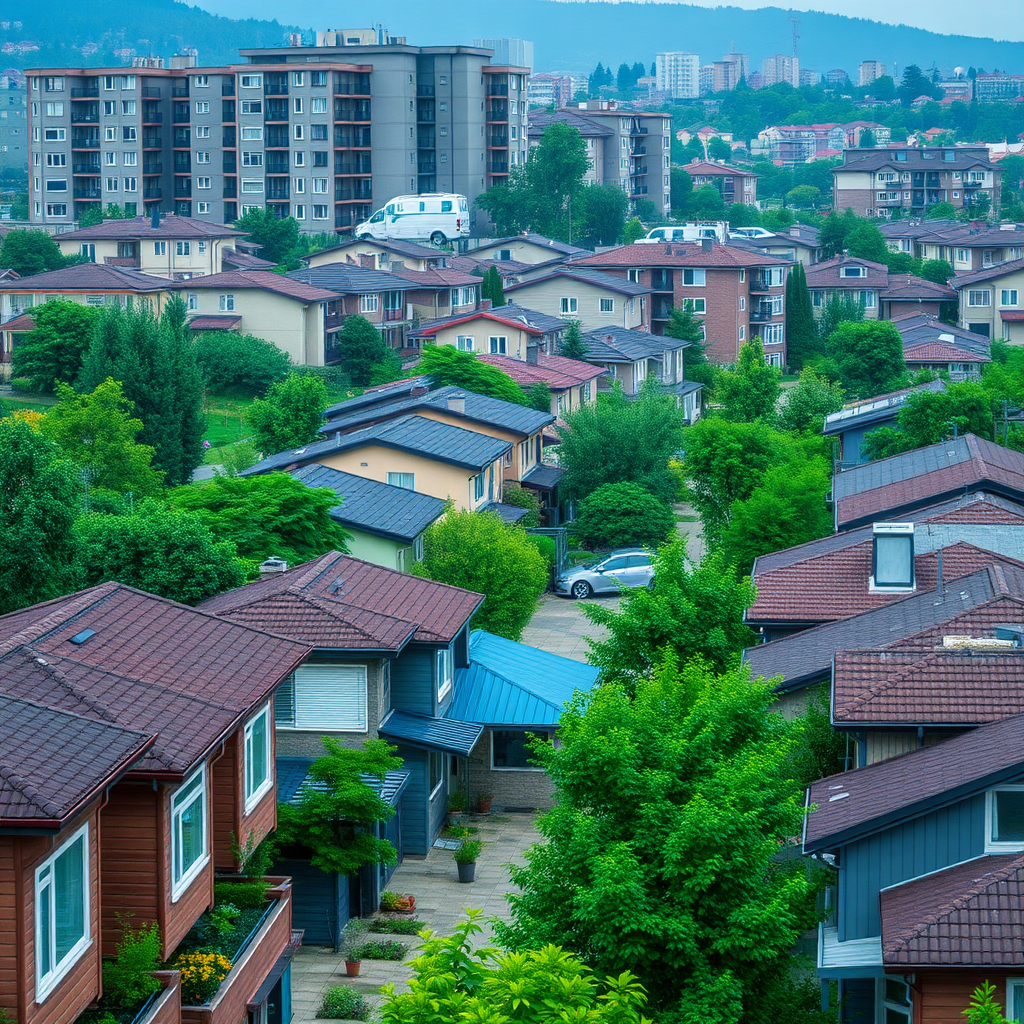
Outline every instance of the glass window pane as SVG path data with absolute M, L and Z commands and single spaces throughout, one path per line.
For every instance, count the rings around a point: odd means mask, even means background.
M 1024 791 L 1016 790 L 1002 790 L 995 793 L 992 827 L 992 842 L 1024 843 Z
M 875 550 L 876 564 L 875 581 L 876 585 L 899 585 L 910 586 L 913 579 L 912 554 L 912 539 L 908 536 L 875 536 Z
M 180 866 L 178 872 L 179 878 L 188 872 L 189 868 L 199 860 L 203 852 L 203 799 L 197 799 L 179 814 L 180 828 Z
M 83 834 L 54 861 L 56 948 L 56 959 L 58 963 L 64 958 L 74 945 L 85 936 L 84 904 L 84 848 L 85 838 Z
M 537 767 L 530 762 L 533 755 L 527 744 L 533 734 L 522 730 L 495 730 L 493 734 L 493 762 L 495 768 L 516 768 L 523 769 Z
M 268 776 L 267 751 L 267 714 L 261 714 L 252 725 L 251 734 L 251 749 L 250 770 L 251 776 L 250 793 L 255 792 L 266 780 Z
M 886 1007 L 885 1015 L 885 1024 L 910 1024 L 910 1015 L 908 1011 Z
M 52 920 L 50 906 L 50 898 L 52 881 L 39 891 L 39 905 L 38 929 L 36 947 L 40 976 L 45 977 L 53 968 L 51 949 Z
M 1011 984 L 1011 995 L 1012 1001 L 1010 1009 L 1010 1018 L 1016 1021 L 1024 1021 L 1024 985 L 1018 984 Z

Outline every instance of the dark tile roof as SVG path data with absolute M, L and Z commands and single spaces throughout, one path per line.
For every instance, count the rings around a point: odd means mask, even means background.
M 193 291 L 203 289 L 257 289 L 271 292 L 306 302 L 332 301 L 338 297 L 333 291 L 311 285 L 290 275 L 283 275 L 264 270 L 227 270 L 217 274 L 197 277 L 181 282 L 176 282 L 171 286 L 182 291 Z
M 467 758 L 483 734 L 483 725 L 441 718 L 435 718 L 393 709 L 377 727 L 381 736 L 422 747 L 439 750 Z
M 564 468 L 545 464 L 538 464 L 522 478 L 522 483 L 526 486 L 542 490 L 553 490 L 564 474 Z
M 541 336 L 547 333 L 560 333 L 566 329 L 567 324 L 564 319 L 537 312 L 508 302 L 503 306 L 469 312 L 422 322 L 418 328 L 408 331 L 407 338 L 416 338 L 431 337 L 439 330 L 452 326 L 482 320 L 497 322 Z
M 324 791 L 325 787 L 323 783 L 308 781 L 308 773 L 315 759 L 309 758 L 278 756 L 276 760 L 276 772 L 278 803 L 300 803 L 303 790 L 310 789 Z M 411 779 L 411 773 L 407 771 L 392 771 L 386 773 L 383 781 L 376 777 L 365 774 L 361 776 L 362 780 L 391 806 L 396 806 L 399 798 Z
M 295 636 L 317 647 L 343 649 L 401 649 L 409 639 L 429 643 L 449 643 L 470 618 L 484 598 L 480 594 L 388 569 L 334 551 L 304 564 L 209 599 L 202 608 L 234 621 L 252 622 L 285 635 Z
M 474 393 L 453 385 L 447 385 L 426 393 L 407 397 L 399 397 L 386 404 L 375 405 L 371 408 L 349 406 L 347 402 L 341 402 L 332 407 L 331 415 L 320 429 L 320 434 L 332 434 L 349 432 L 367 424 L 423 410 L 440 410 L 460 419 L 509 431 L 526 438 L 555 420 L 552 414 L 514 403 Z M 449 408 L 449 399 L 462 398 L 466 407 L 464 413 L 458 413 Z
M 805 819 L 804 852 L 828 849 L 896 822 L 912 819 L 932 808 L 960 800 L 999 783 L 1024 775 L 1024 715 L 1017 715 L 985 725 L 932 746 L 926 746 L 900 756 L 819 780 L 808 789 L 808 806 L 816 806 Z
M 888 283 L 879 295 L 882 299 L 890 301 L 906 300 L 915 301 L 956 301 L 956 293 L 953 288 L 909 274 L 888 273 Z
M 904 347 L 904 359 L 908 365 L 916 363 L 952 362 L 971 363 L 986 363 L 991 361 L 989 356 L 977 352 L 969 351 L 948 343 L 939 341 L 931 341 Z
M 315 267 L 309 267 L 290 272 L 286 277 L 294 281 L 320 289 L 325 289 L 337 294 L 373 294 L 385 291 L 411 291 L 419 287 L 415 283 L 389 271 L 364 268 L 356 264 L 334 263 Z
M 342 407 L 353 409 L 365 406 L 385 404 L 400 396 L 407 397 L 427 389 L 429 381 L 424 377 L 413 377 L 365 389 L 363 394 L 328 406 L 324 413 L 325 418 L 330 418 L 336 411 Z
M 584 138 L 591 137 L 611 137 L 614 133 L 611 128 L 582 114 L 569 110 L 562 109 L 549 113 L 531 112 L 529 122 L 529 134 L 533 137 L 539 137 L 553 123 L 564 123 L 576 129 Z
M 537 246 L 548 249 L 555 253 L 565 255 L 590 254 L 591 250 L 565 243 L 535 233 L 525 232 L 523 234 L 495 239 L 484 245 L 480 245 L 466 250 L 466 255 L 471 255 L 482 250 L 499 248 L 512 242 L 525 241 Z
M 661 358 L 666 351 L 690 347 L 691 343 L 661 335 L 655 335 L 649 332 L 621 327 L 606 327 L 583 332 L 583 338 L 587 347 L 586 361 L 598 364 L 610 362 L 633 362 L 640 359 Z
M 441 499 L 414 491 L 363 478 L 328 467 L 312 463 L 295 470 L 290 474 L 311 487 L 329 487 L 344 501 L 331 511 L 332 518 L 346 526 L 398 541 L 410 543 L 443 514 L 446 503 Z
M 0 819 L 0 823 L 22 826 L 64 822 L 132 766 L 152 742 L 151 736 L 124 728 L 116 724 L 59 710 L 28 700 L 0 693 Z M 36 675 L 45 674 L 44 666 L 36 664 Z M 4 662 L 0 660 L 0 671 L 4 671 Z
M 892 321 L 899 331 L 903 340 L 904 349 L 921 343 L 933 341 L 947 342 L 977 353 L 988 355 L 990 348 L 990 339 L 964 328 L 942 322 L 932 314 L 919 312 L 903 316 Z
M 241 315 L 199 315 L 191 318 L 188 323 L 190 329 L 197 332 L 210 331 L 218 331 L 233 330 L 241 321 Z
M 954 288 L 959 289 L 965 286 L 995 279 L 1011 273 L 1016 273 L 1024 268 L 1024 259 L 1016 259 L 993 265 L 993 266 L 974 271 L 957 274 L 953 279 L 952 284 Z
M 400 256 L 411 258 L 440 260 L 446 258 L 446 252 L 432 247 L 402 240 L 358 239 L 350 239 L 338 244 L 317 250 L 313 255 L 319 255 L 331 252 L 339 252 L 358 246 L 364 247 L 369 244 Z
M 481 361 L 501 369 L 523 387 L 528 388 L 534 384 L 541 383 L 556 391 L 578 386 L 582 383 L 603 376 L 606 371 L 601 367 L 586 362 L 550 355 L 540 352 L 537 363 L 529 363 L 503 355 L 482 354 L 478 357 Z
M 809 289 L 883 289 L 888 285 L 889 271 L 885 264 L 852 257 L 843 254 L 806 267 L 806 278 Z M 866 275 L 857 277 L 840 277 L 841 267 L 860 267 L 866 270 Z
M 422 288 L 457 287 L 479 286 L 482 281 L 482 277 L 454 268 L 432 268 L 420 271 L 408 267 L 394 268 L 390 272 L 413 283 Z
M 159 227 L 153 228 L 151 216 L 139 216 L 132 218 L 116 220 L 106 220 L 96 225 L 61 234 L 58 239 L 77 242 L 90 240 L 117 239 L 175 239 L 247 237 L 249 233 L 226 226 L 174 214 L 160 214 Z
M 345 451 L 373 445 L 392 448 L 469 469 L 481 470 L 512 448 L 512 442 L 503 441 L 475 431 L 461 428 L 416 415 L 406 415 L 396 419 L 390 420 L 346 434 L 337 434 L 323 441 L 270 456 L 245 471 L 243 475 L 252 475 L 313 462 L 334 452 Z
M 528 510 L 518 506 L 511 505 L 496 501 L 491 501 L 481 507 L 479 511 L 496 513 L 505 523 L 511 524 L 515 524 L 528 514 Z
M 878 170 L 888 168 L 899 170 L 928 170 L 938 172 L 949 170 L 958 170 L 978 166 L 991 170 L 995 165 L 989 161 L 987 147 L 950 147 L 955 160 L 947 161 L 943 160 L 937 148 L 898 147 L 901 152 L 906 154 L 906 160 L 896 161 L 895 156 L 896 149 L 848 149 L 843 151 L 844 163 L 832 169 L 834 173 L 850 170 Z
M 891 517 L 957 493 L 984 489 L 1006 494 L 1016 499 L 1024 497 L 1024 454 L 969 434 L 889 458 L 860 465 L 836 474 L 832 479 L 837 527 L 847 528 L 881 516 Z
M 1024 856 L 1015 853 L 983 856 L 880 891 L 883 961 L 886 965 L 966 967 L 990 968 L 1003 965 L 1018 968 L 1024 960 L 1024 934 L 1019 926 L 1024 906 Z
M 222 253 L 222 265 L 224 269 L 245 270 L 271 270 L 275 265 L 272 261 L 261 258 L 251 253 L 243 252 L 237 249 L 226 248 Z
M 591 256 L 573 260 L 572 267 L 626 267 L 635 268 L 658 267 L 686 267 L 745 268 L 765 266 L 789 266 L 792 261 L 732 245 L 714 244 L 708 251 L 699 243 L 667 242 L 637 243 L 616 247 Z
M 922 238 L 945 230 L 954 229 L 968 233 L 970 226 L 958 221 L 940 219 L 915 221 L 906 219 L 880 221 L 878 225 L 880 232 L 887 238 L 893 239 L 906 238 Z
M 1024 571 L 1013 566 L 990 564 L 987 568 L 974 572 L 945 587 L 938 597 L 934 591 L 917 593 L 865 612 L 808 629 L 797 634 L 746 649 L 742 656 L 752 675 L 778 680 L 777 689 L 784 691 L 827 676 L 836 651 L 871 648 L 891 644 L 953 620 L 958 616 L 987 603 L 1005 599 L 1024 603 Z
M 182 774 L 264 700 L 309 652 L 307 646 L 112 582 L 0 617 L 0 691 L 59 709 L 158 737 L 140 763 L 139 770 Z
M 926 383 L 902 389 L 898 391 L 855 401 L 836 412 L 826 415 L 822 433 L 827 436 L 843 433 L 851 429 L 864 427 L 876 422 L 886 422 L 894 419 L 910 395 L 918 391 L 945 392 L 947 384 L 940 378 Z
M 174 282 L 126 268 L 97 263 L 80 263 L 65 268 L 22 277 L 15 280 L 0 282 L 0 292 L 76 292 L 80 291 L 151 292 L 167 290 L 176 286 Z
M 536 276 L 532 276 L 516 284 L 506 285 L 504 289 L 506 294 L 515 293 L 554 278 L 563 278 L 588 284 L 629 296 L 646 295 L 652 292 L 651 287 L 580 265 L 577 261 L 572 263 L 556 265 Z

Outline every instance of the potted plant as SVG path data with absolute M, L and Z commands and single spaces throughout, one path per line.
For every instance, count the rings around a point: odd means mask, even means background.
M 345 958 L 346 976 L 353 978 L 359 975 L 361 960 L 359 950 L 362 945 L 362 938 L 368 927 L 367 923 L 357 918 L 351 918 L 344 928 L 341 936 L 340 949 Z
M 448 802 L 448 814 L 450 824 L 456 825 L 460 824 L 467 807 L 467 800 L 466 793 L 461 790 L 456 790 L 449 795 Z
M 494 794 L 482 793 L 476 794 L 476 802 L 477 812 L 483 814 L 489 813 L 494 796 Z
M 453 856 L 457 866 L 458 874 L 459 883 L 470 883 L 475 881 L 475 873 L 476 861 L 483 847 L 482 841 L 475 839 L 464 839 L 459 848 L 454 851 Z

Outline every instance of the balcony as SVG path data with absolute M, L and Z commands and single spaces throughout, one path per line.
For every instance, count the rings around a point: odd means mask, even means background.
M 402 308 L 394 309 L 385 309 L 383 312 L 383 320 L 386 322 L 390 322 L 401 321 L 405 319 L 405 311 L 404 306 Z
M 489 83 L 486 94 L 490 96 L 508 97 L 509 93 L 509 87 L 507 83 L 503 84 Z
M 639 176 L 643 176 L 648 174 L 648 165 L 643 164 L 638 166 L 634 166 L 630 171 L 630 175 L 634 177 Z
M 233 174 L 237 173 L 237 156 L 235 152 L 224 152 L 222 159 L 222 169 L 224 174 Z
M 174 124 L 190 124 L 190 108 L 188 103 L 176 103 L 173 105 L 172 116 Z
M 334 109 L 334 120 L 341 122 L 369 122 L 371 118 L 371 106 L 369 100 L 344 100 L 335 102 Z
M 497 101 L 489 104 L 487 110 L 487 122 L 503 122 L 508 120 L 509 107 L 507 102 Z
M 271 126 L 266 129 L 266 133 L 265 148 L 269 149 L 274 148 L 279 148 L 288 149 L 290 145 L 287 126 Z
M 292 886 L 289 878 L 269 879 L 276 884 L 268 892 L 270 906 L 257 928 L 234 956 L 232 968 L 208 1003 L 201 1006 L 182 1005 L 180 1013 L 180 1024 L 236 1024 L 247 1019 L 248 1004 L 280 957 L 285 953 L 293 939 L 292 928 Z
M 223 189 L 223 193 L 222 197 L 225 199 L 237 199 L 238 192 L 237 187 L 237 182 L 225 182 Z
M 81 162 L 79 161 L 73 162 L 72 171 L 73 175 L 88 175 L 99 176 L 101 173 L 101 166 L 98 160 L 94 162 Z
M 671 292 L 673 289 L 672 271 L 665 269 L 655 269 L 651 271 L 651 286 L 653 291 L 664 291 Z
M 492 131 L 488 136 L 487 146 L 491 148 L 507 148 L 509 143 L 508 131 Z
M 771 278 L 755 273 L 751 273 L 749 281 L 749 291 L 751 294 L 767 292 L 771 290 L 774 286 L 771 282 Z
M 639 156 L 643 156 L 647 154 L 647 147 L 642 145 L 640 146 L 634 146 L 630 151 L 630 156 L 633 157 Z
M 436 174 L 436 163 L 432 156 L 428 158 L 419 157 L 417 165 L 417 173 L 422 175 L 427 174 L 431 175 Z
M 763 323 L 772 321 L 776 317 L 782 317 L 782 310 L 775 311 L 771 303 L 758 303 L 751 306 L 749 318 L 751 323 Z
M 174 98 L 189 98 L 189 87 L 187 82 L 184 83 L 176 83 L 172 86 L 171 95 Z
M 184 153 L 174 153 L 175 158 L 173 165 L 173 173 L 178 174 L 192 173 L 190 154 Z
M 172 146 L 175 148 L 190 148 L 191 144 L 191 134 L 189 129 L 176 129 L 174 133 Z
M 487 173 L 492 174 L 509 174 L 509 164 L 507 159 L 492 159 L 487 161 Z
M 631 185 L 630 190 L 630 197 L 643 196 L 648 194 L 649 188 L 645 185 L 643 186 Z
M 365 73 L 353 72 L 336 72 L 334 76 L 333 93 L 339 95 L 352 96 L 356 95 L 369 97 L 370 93 L 369 75 Z
M 73 109 L 71 115 L 71 124 L 98 124 L 100 119 L 98 112 L 80 112 Z
M 164 117 L 162 112 L 154 110 L 146 110 L 143 114 L 143 124 L 147 125 L 154 124 L 162 124 L 164 120 Z
M 75 199 L 101 199 L 101 189 L 98 187 L 75 187 L 73 193 Z
M 158 87 L 144 86 L 142 89 L 142 95 L 143 99 L 159 99 L 161 96 L 161 92 Z
M 275 152 L 267 154 L 266 161 L 266 174 L 288 174 L 290 169 L 288 152 Z
M 349 153 L 345 154 L 336 154 L 334 170 L 335 175 L 363 175 L 371 173 L 372 162 L 370 153 Z M 426 163 L 421 157 L 420 163 Z
M 192 193 L 191 186 L 191 178 L 176 178 L 174 184 L 174 194 L 175 198 L 190 198 Z
M 267 96 L 288 96 L 288 84 L 287 73 L 268 73 L 264 74 L 264 94 Z
M 334 134 L 334 148 L 371 148 L 371 134 L 369 128 L 344 128 L 336 127 Z M 431 133 L 430 140 L 430 145 L 426 145 L 421 141 L 422 135 L 417 140 L 417 149 L 433 148 L 433 137 Z
M 335 188 L 335 201 L 343 202 L 350 201 L 369 201 L 372 197 L 372 185 L 370 181 L 342 185 Z
M 290 183 L 287 179 L 280 182 L 278 181 L 268 182 L 266 196 L 268 201 L 286 201 L 290 199 Z
M 268 99 L 265 104 L 265 122 L 287 122 L 289 117 L 288 112 L 288 105 L 286 100 L 278 100 Z
M 673 307 L 673 303 L 670 299 L 662 298 L 656 298 L 652 303 L 652 319 L 657 320 L 665 320 L 670 319 Z
M 80 149 L 100 149 L 100 139 L 98 135 L 75 135 L 73 132 L 71 146 L 73 150 Z
M 417 103 L 416 119 L 418 124 L 433 124 L 436 119 L 435 108 L 432 101 Z
M 98 82 L 88 86 L 73 88 L 70 90 L 71 100 L 83 99 L 95 99 L 99 97 L 99 93 Z
M 162 188 L 158 186 L 159 187 L 154 187 L 144 188 L 143 193 L 143 200 L 158 200 L 163 198 Z
M 221 91 L 222 96 L 226 97 L 235 95 L 235 84 L 233 79 L 222 82 Z
M 144 133 L 142 143 L 144 149 L 162 149 L 162 139 L 160 135 L 156 133 Z
M 418 84 L 416 92 L 417 97 L 426 98 L 433 98 L 435 95 L 435 86 L 431 83 L 429 84 Z

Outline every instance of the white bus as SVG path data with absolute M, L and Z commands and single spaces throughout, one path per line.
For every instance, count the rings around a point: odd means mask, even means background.
M 398 196 L 372 215 L 368 220 L 358 225 L 355 232 L 357 238 L 387 240 L 429 241 L 437 246 L 469 235 L 470 228 L 467 197 L 458 194 L 430 193 L 430 194 Z

